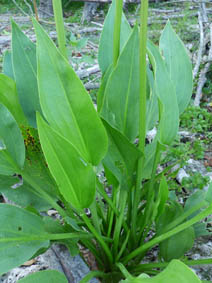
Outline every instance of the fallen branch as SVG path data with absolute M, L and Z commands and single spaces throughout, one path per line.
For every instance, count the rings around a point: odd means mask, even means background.
M 167 1 L 166 3 L 166 1 L 162 3 L 158 3 L 162 6 L 169 4 L 170 4 L 187 3 L 185 2 L 189 3 L 198 3 L 196 4 L 205 3 L 211 4 L 211 1 L 209 0 L 200 0 L 202 1 L 198 0 L 176 0 L 172 1 Z
M 160 16 L 162 15 L 154 16 L 149 18 L 149 21 L 154 21 L 155 17 L 157 19 L 165 20 L 179 18 L 189 17 L 193 17 L 198 15 L 198 12 L 193 12 L 189 14 L 185 15 L 186 14 L 179 14 L 179 11 L 178 14 L 172 15 L 168 15 Z
M 199 27 L 200 33 L 200 40 L 198 52 L 197 59 L 195 66 L 193 70 L 193 80 L 196 77 L 199 71 L 200 64 L 202 60 L 203 51 L 204 45 L 204 33 L 202 20 L 202 16 L 200 12 L 198 12 Z
M 206 4 L 204 3 L 200 3 L 202 13 L 202 17 L 203 23 L 207 23 L 208 21 L 207 12 L 206 8 Z
M 79 33 L 91 33 L 99 31 L 102 31 L 102 28 L 98 27 L 100 28 L 96 27 L 89 27 L 82 29 L 76 32 Z
M 98 89 L 100 85 L 99 83 L 91 83 L 89 82 L 85 84 L 85 87 L 87 90 Z
M 160 13 L 174 13 L 179 12 L 182 10 L 180 8 L 176 8 L 172 9 L 168 10 L 170 9 L 165 10 L 167 9 L 159 9 L 153 8 L 149 8 L 149 12 Z
M 94 74 L 100 71 L 99 66 L 98 64 L 90 68 L 82 70 L 76 72 L 80 79 L 86 78 L 87 77 L 91 75 L 92 74 Z
M 209 69 L 212 62 L 212 23 L 210 26 L 210 47 L 208 57 L 208 61 L 205 66 L 200 73 L 198 85 L 195 98 L 194 103 L 195 106 L 199 106 L 201 98 L 202 98 L 202 90 L 204 86 L 207 79 L 206 75 Z

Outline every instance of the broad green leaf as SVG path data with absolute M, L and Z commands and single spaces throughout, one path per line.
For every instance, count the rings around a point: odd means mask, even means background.
M 160 202 L 159 209 L 160 215 L 163 212 L 165 204 L 168 198 L 169 192 L 168 185 L 165 177 L 163 176 L 162 176 L 159 188 Z
M 76 148 L 66 139 L 54 130 L 38 115 L 37 120 L 39 134 L 42 148 L 49 167 L 51 173 L 54 177 L 60 191 L 64 198 L 73 205 L 76 209 L 80 209 L 84 208 L 89 207 L 92 202 L 94 198 L 95 192 L 95 174 L 93 170 L 92 165 L 82 158 Z
M 107 154 L 103 160 L 103 164 L 106 169 L 106 175 L 108 170 L 112 174 L 113 174 L 119 183 L 124 186 L 131 186 L 133 174 L 136 168 L 138 158 L 141 156 L 141 152 L 136 148 L 136 146 L 129 142 L 129 140 L 114 128 L 110 126 L 107 122 L 103 121 L 108 134 L 109 140 L 109 145 Z
M 139 119 L 139 80 L 140 82 L 139 73 L 139 41 L 138 28 L 136 25 L 130 36 L 121 53 L 115 69 L 108 75 L 108 70 L 103 78 L 103 86 L 105 87 L 104 95 L 102 94 L 102 90 L 99 92 L 102 108 L 98 108 L 102 117 L 113 127 L 114 127 L 127 137 L 130 141 L 134 141 L 138 135 Z M 148 87 L 146 119 L 147 121 L 147 130 L 153 128 L 158 118 L 158 100 L 155 88 L 153 74 L 147 66 Z M 107 85 L 104 80 L 107 80 Z
M 144 168 L 142 174 L 143 178 L 148 179 L 152 176 L 151 175 L 153 167 L 156 151 L 156 150 L 158 139 L 159 134 L 157 132 L 157 134 L 151 143 L 146 145 L 145 148 L 145 155 Z
M 122 52 L 118 60 L 116 68 L 113 71 L 110 77 L 106 87 L 101 111 L 101 115 L 111 126 L 115 128 L 128 138 L 130 141 L 134 141 L 138 134 L 139 120 L 139 66 L 138 53 L 139 45 L 138 28 L 139 27 L 135 26 L 133 31 Z
M 194 243 L 195 235 L 193 227 L 190 227 L 185 230 L 171 237 L 160 244 L 160 253 L 162 257 L 165 261 L 169 261 L 173 259 L 178 259 L 182 257 L 188 251 L 192 248 Z
M 195 192 L 188 197 L 185 204 L 184 209 L 185 212 L 192 208 L 194 206 L 205 200 L 206 194 L 206 192 L 205 191 L 201 191 L 199 190 Z M 200 212 L 200 210 L 193 213 L 193 214 L 188 217 L 188 218 L 192 218 Z
M 177 134 L 179 125 L 179 112 L 176 95 L 174 86 L 170 78 L 164 61 L 158 49 L 152 42 L 148 41 L 148 52 L 152 66 L 153 66 L 155 83 L 154 89 L 157 95 L 159 100 L 160 116 L 160 123 L 159 127 L 160 131 L 160 135 L 159 139 L 162 144 L 166 144 L 168 145 L 173 141 Z
M 6 204 L 0 204 L 0 264 L 0 274 L 3 274 L 11 269 L 20 265 L 31 258 L 39 249 L 48 247 L 50 241 L 38 240 L 30 240 L 30 237 L 34 236 L 38 236 L 45 233 L 44 226 L 40 217 L 15 206 Z
M 19 125 L 26 125 L 27 123 L 26 118 L 20 105 L 17 94 L 16 85 L 14 81 L 10 78 L 7 76 L 3 74 L 0 74 L 0 103 L 4 104 L 8 109 L 14 117 L 16 121 Z
M 44 270 L 46 271 L 41 271 L 33 273 L 29 275 L 22 279 L 18 280 L 18 283 L 68 283 L 68 281 L 65 276 L 65 275 L 58 271 L 54 270 Z
M 211 201 L 212 203 L 212 182 L 210 182 L 206 195 L 205 200 L 210 203 Z
M 12 63 L 12 55 L 11 51 L 7 50 L 4 52 L 3 63 L 3 73 L 12 79 L 15 80 L 14 75 Z
M 212 235 L 212 232 L 209 232 L 207 226 L 208 228 L 208 223 L 206 222 L 207 223 L 203 222 L 205 223 L 201 222 L 199 222 L 193 225 L 195 236 L 195 238 L 199 238 L 199 237 Z
M 29 38 L 25 35 L 14 21 L 12 21 L 12 53 L 13 69 L 16 83 L 18 92 L 19 99 L 24 112 L 27 118 L 30 125 L 36 128 L 36 111 L 41 111 L 38 94 L 37 79 L 36 49 L 35 44 L 31 42 Z
M 20 168 L 23 168 L 25 159 L 25 148 L 23 138 L 21 134 L 20 130 L 14 118 L 7 108 L 2 104 L 0 104 L 0 144 L 1 144 L 0 151 L 0 174 L 5 174 L 7 175 L 11 173 L 11 172 L 15 173 L 17 166 Z M 5 170 L 5 168 L 9 168 L 8 174 Z
M 188 211 L 190 209 L 195 206 L 204 201 L 204 200 L 210 204 L 211 202 L 211 197 L 209 197 L 212 192 L 212 186 L 209 186 L 209 187 L 206 193 L 206 191 L 199 190 L 190 195 L 186 201 L 184 208 L 184 212 Z M 194 225 L 193 226 L 196 238 L 201 237 L 199 236 L 209 235 L 210 233 L 207 228 L 207 221 L 203 222 L 205 223 L 199 222 Z M 188 217 L 189 220 L 201 212 L 201 209 L 200 209 Z
M 157 95 L 155 89 L 153 72 L 147 66 L 147 86 L 149 89 L 149 96 L 147 92 L 146 112 L 146 127 L 147 131 L 152 129 L 155 125 L 158 120 L 158 100 Z
M 56 183 L 52 176 L 46 163 L 46 161 L 42 151 L 40 143 L 38 134 L 37 129 L 33 129 L 33 133 L 31 128 L 27 130 L 31 130 L 26 133 L 30 133 L 32 140 L 33 142 L 27 144 L 25 140 L 26 146 L 26 160 L 25 165 L 23 171 L 23 173 L 27 175 L 42 188 L 49 194 L 52 196 L 50 197 L 55 197 L 60 194 L 59 193 Z M 33 140 L 34 137 L 34 142 Z
M 51 234 L 57 234 L 62 233 L 73 232 L 78 231 L 76 232 L 81 232 L 83 231 L 78 225 L 78 229 L 74 229 L 66 224 L 62 226 L 59 220 L 54 220 L 52 217 L 46 216 L 42 218 L 45 226 L 45 231 Z M 71 255 L 71 256 L 75 256 L 80 253 L 79 252 L 78 243 L 79 239 L 65 239 L 61 240 L 58 240 L 57 243 L 61 243 L 67 247 L 68 248 Z M 74 221 L 73 222 L 75 221 L 75 225 L 77 226 L 76 222 L 74 219 L 68 218 Z
M 105 91 L 106 86 L 109 78 L 113 69 L 112 63 L 108 68 L 105 73 L 102 77 L 100 87 L 97 94 L 97 109 L 99 113 L 101 110 L 104 97 Z
M 15 170 L 14 166 L 12 166 L 10 162 L 9 162 L 5 153 L 6 150 L 4 149 L 3 148 L 1 145 L 2 144 L 0 140 L 0 174 L 7 175 L 11 175 L 15 174 L 16 170 Z
M 113 59 L 113 35 L 114 29 L 115 9 L 115 5 L 116 5 L 115 1 L 112 1 L 112 4 L 105 19 L 103 28 L 100 40 L 99 47 L 98 59 L 100 68 L 103 74 L 105 73 L 108 68 L 112 63 Z M 128 39 L 131 32 L 131 28 L 124 14 L 122 14 L 121 32 L 120 35 L 120 52 Z
M 186 265 L 180 261 L 178 260 L 172 260 L 166 268 L 160 273 L 154 277 L 152 277 L 146 278 L 142 275 L 136 278 L 131 277 L 131 278 L 124 280 L 120 281 L 123 283 L 201 283 L 201 281 L 191 269 Z
M 64 57 L 60 53 L 46 33 L 36 21 L 34 21 L 37 38 L 38 75 L 39 93 L 42 110 L 46 119 L 53 129 L 55 130 L 68 140 L 80 153 L 83 159 L 95 165 L 99 164 L 106 153 L 107 149 L 107 137 L 106 132 L 90 98 L 82 83 Z
M 195 236 L 193 227 L 190 227 L 178 233 L 164 241 L 160 243 L 159 247 L 160 251 L 160 255 L 162 256 L 165 261 L 169 261 L 173 259 L 177 259 L 183 256 L 186 252 L 192 248 L 194 241 Z M 179 205 L 176 201 L 175 204 L 173 201 L 173 203 L 166 206 L 164 211 L 162 215 L 157 219 L 156 231 L 157 235 L 159 235 L 166 231 L 166 225 L 170 224 L 173 221 L 177 218 L 183 213 L 183 209 L 180 204 Z
M 155 212 L 157 218 L 162 214 L 165 208 L 165 205 L 168 198 L 169 192 L 168 185 L 165 177 L 163 175 L 160 182 L 157 198 L 157 201 L 155 203 L 155 207 L 157 210 L 157 212 Z
M 22 279 L 18 280 L 18 283 L 68 283 L 68 281 L 65 276 L 65 275 L 60 272 L 56 270 L 43 270 L 45 271 L 41 271 L 33 273 L 27 276 Z
M 192 92 L 193 83 L 192 74 L 192 66 L 191 62 L 184 45 L 173 29 L 169 21 L 168 21 L 161 35 L 160 42 L 160 48 L 162 52 L 165 59 L 166 66 L 168 70 L 168 73 L 175 87 L 178 104 L 180 114 L 185 110 L 189 103 L 191 98 Z
M 41 197 L 37 195 L 35 190 L 27 184 L 25 182 L 21 185 L 15 188 L 15 186 L 13 185 L 20 183 L 20 179 L 16 177 L 6 176 L 0 175 L 0 192 L 8 199 L 18 205 L 22 207 L 32 206 L 33 207 L 39 211 L 45 211 L 51 208 L 52 206 Z M 45 191 L 48 184 L 44 183 L 44 186 L 41 186 Z M 53 197 L 53 193 L 51 193 L 52 198 Z M 38 181 L 38 178 L 36 178 L 36 181 Z

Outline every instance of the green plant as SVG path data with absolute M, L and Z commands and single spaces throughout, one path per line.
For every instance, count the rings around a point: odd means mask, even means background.
M 208 112 L 207 109 L 201 108 L 202 107 L 189 106 L 186 110 L 181 116 L 181 127 L 188 129 L 192 132 L 197 133 L 199 133 L 207 135 L 211 130 L 212 121 L 212 117 L 211 113 Z
M 160 173 L 156 173 L 162 154 L 176 137 L 179 125 L 179 116 L 185 109 L 189 103 L 192 91 L 192 72 L 190 60 L 182 43 L 168 22 L 161 36 L 159 48 L 147 39 L 147 19 L 148 1 L 142 0 L 141 29 L 136 25 L 132 30 L 123 13 L 121 1 L 113 2 L 105 21 L 99 48 L 99 64 L 103 74 L 101 85 L 97 97 L 97 113 L 86 90 L 66 59 L 64 50 L 65 38 L 61 37 L 57 48 L 40 25 L 33 19 L 37 40 L 36 46 L 24 35 L 16 24 L 12 21 L 12 53 L 7 52 L 4 61 L 4 73 L 0 77 L 3 86 L 0 90 L 0 149 L 0 189 L 12 195 L 11 188 L 17 181 L 12 174 L 21 175 L 24 184 L 12 191 L 23 196 L 28 193 L 28 199 L 19 198 L 19 203 L 23 208 L 0 203 L 0 273 L 3 273 L 46 250 L 54 242 L 64 243 L 72 254 L 76 254 L 78 242 L 92 252 L 100 270 L 92 272 L 81 281 L 86 282 L 94 276 L 101 277 L 103 282 L 118 282 L 126 277 L 137 282 L 155 281 L 159 278 L 163 278 L 163 282 L 170 282 L 170 277 L 176 282 L 179 269 L 184 282 L 201 282 L 185 265 L 211 263 L 211 259 L 179 262 L 172 259 L 181 259 L 192 246 L 195 238 L 194 225 L 212 213 L 211 197 L 212 185 L 207 193 L 203 191 L 197 198 L 192 195 L 187 201 L 184 207 L 169 197 L 169 190 L 165 176 L 173 165 L 166 168 Z M 39 146 L 35 154 L 31 154 L 29 159 L 24 158 L 30 152 L 26 146 L 19 126 L 29 128 L 29 124 L 37 131 L 45 160 Z M 157 263 L 141 264 L 147 252 L 158 245 L 160 255 Z M 51 207 L 55 208 L 61 216 L 61 222 L 40 215 L 39 211 L 44 211 Z M 146 131 L 157 126 L 157 135 L 149 145 L 145 143 Z M 47 283 L 49 273 L 39 273 L 23 281 L 32 283 L 34 276 Z M 139 279 L 129 278 L 127 270 L 134 276 L 144 273 Z M 85 207 L 90 209 L 92 217 L 88 218 L 85 212 Z M 104 188 L 109 184 L 112 188 L 109 195 Z M 56 21 L 60 22 L 59 34 L 63 22 L 56 16 Z M 107 181 L 102 181 L 101 176 L 104 172 Z M 149 280 L 148 275 L 157 275 Z M 62 276 L 61 282 L 66 281 Z
M 175 161 L 179 161 L 181 167 L 185 166 L 187 161 L 191 158 L 198 159 L 203 159 L 204 157 L 205 150 L 204 143 L 207 141 L 204 141 L 197 139 L 193 141 L 192 142 L 188 141 L 184 143 L 178 139 L 176 139 L 171 146 L 167 152 L 166 151 L 164 155 L 163 164 L 164 164 Z
M 187 189 L 191 190 L 195 188 L 203 189 L 206 185 L 207 186 L 210 181 L 210 178 L 207 176 L 202 176 L 202 174 L 198 172 L 195 173 L 194 173 L 189 177 L 184 177 L 182 181 L 182 186 Z

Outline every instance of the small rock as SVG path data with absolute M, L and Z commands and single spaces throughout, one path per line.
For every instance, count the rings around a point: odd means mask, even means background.
M 32 273 L 39 271 L 48 269 L 53 270 L 51 269 L 57 270 L 65 274 L 67 278 L 69 283 L 79 283 L 82 278 L 90 271 L 88 267 L 79 255 L 72 257 L 66 247 L 62 245 L 53 244 L 52 247 L 43 254 L 38 256 L 34 262 L 34 263 L 28 266 L 24 265 L 20 267 L 14 269 L 0 277 L 0 283 L 16 283 L 19 279 L 23 278 Z M 97 283 L 100 282 L 96 279 L 92 279 L 89 283 Z

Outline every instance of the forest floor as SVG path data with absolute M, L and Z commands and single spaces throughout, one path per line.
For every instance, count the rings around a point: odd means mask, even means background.
M 182 114 L 181 119 L 179 135 L 173 144 L 164 162 L 182 159 L 181 165 L 175 177 L 169 180 L 169 186 L 174 190 L 178 190 L 182 203 L 194 189 L 206 189 L 212 180 L 212 63 L 212 2 L 208 1 L 200 3 L 188 1 L 162 1 L 158 3 L 150 3 L 149 16 L 149 38 L 157 44 L 160 34 L 168 19 L 180 37 L 185 44 L 190 55 L 193 65 L 194 86 L 192 100 L 187 110 Z M 73 67 L 79 76 L 83 81 L 93 100 L 96 104 L 96 96 L 101 76 L 97 60 L 98 54 L 98 45 L 105 15 L 108 9 L 108 5 L 106 4 L 99 6 L 92 17 L 88 22 L 83 11 L 83 4 L 75 3 L 71 3 L 64 12 L 66 33 L 70 62 Z M 16 8 L 15 9 L 11 6 L 0 8 L 0 72 L 3 65 L 3 55 L 6 50 L 10 49 L 11 39 L 11 34 L 10 17 L 14 19 L 31 39 L 32 41 L 36 41 L 30 18 L 30 12 L 27 7 L 22 7 L 28 16 Z M 212 257 L 212 241 L 207 237 L 199 241 L 189 255 L 193 258 Z M 138 5 L 132 4 L 126 5 L 126 15 L 131 25 L 134 25 L 138 19 Z M 56 40 L 55 24 L 54 26 L 53 18 L 41 19 L 41 23 L 50 35 L 52 39 Z M 196 269 L 199 275 L 206 280 L 212 280 L 212 268 L 207 266 Z M 208 218 L 207 223 L 208 231 L 212 232 L 212 220 Z M 149 257 L 154 257 L 153 253 Z

